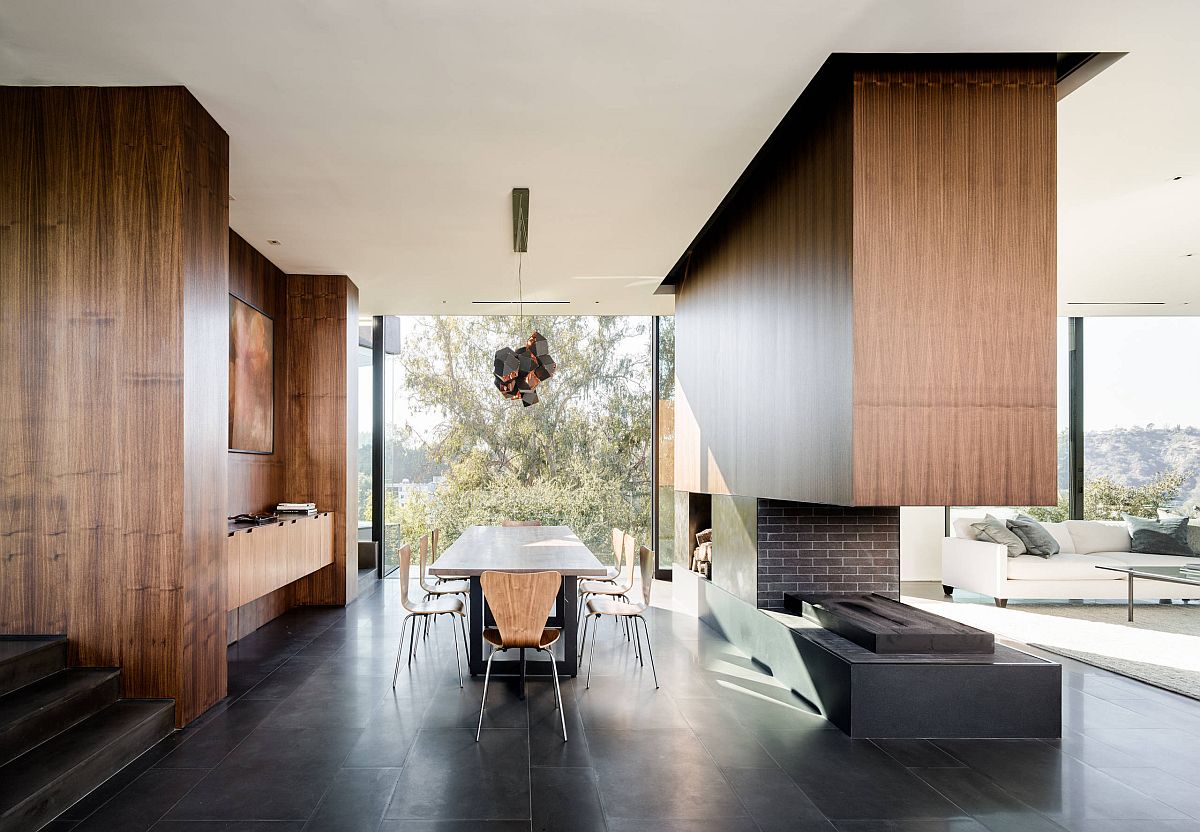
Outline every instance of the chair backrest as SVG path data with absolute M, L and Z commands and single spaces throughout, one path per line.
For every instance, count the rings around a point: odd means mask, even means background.
M 650 606 L 650 600 L 655 568 L 654 559 L 654 552 L 645 546 L 641 546 L 639 553 L 639 569 L 642 586 L 643 601 L 646 606 Z
M 418 582 L 421 588 L 427 592 L 431 589 L 431 585 L 427 581 L 427 569 L 429 550 L 429 536 L 427 535 L 421 538 L 419 545 L 419 567 Z
M 517 573 L 485 571 L 481 577 L 481 585 L 505 647 L 518 648 L 536 648 L 541 646 L 541 637 L 551 609 L 562 582 L 562 576 L 557 572 Z
M 431 563 L 436 562 L 439 552 L 440 529 L 435 528 L 430 531 L 430 550 L 431 554 L 430 559 Z
M 638 551 L 638 547 L 633 536 L 626 533 L 623 537 L 622 547 L 623 551 L 623 562 L 621 573 L 614 583 L 621 589 L 627 592 L 632 589 L 634 583 L 635 561 Z
M 411 572 L 411 562 L 412 556 L 411 547 L 407 544 L 401 546 L 398 552 L 398 567 L 402 607 L 411 610 L 410 597 L 410 588 L 409 584 Z M 422 539 L 421 545 L 423 549 L 426 540 Z
M 537 520 L 515 520 L 505 519 L 501 521 L 503 527 L 538 527 L 542 525 L 541 521 Z
M 620 568 L 622 563 L 624 551 L 624 539 L 627 533 L 615 527 L 611 529 L 612 547 L 612 551 L 615 565 Z

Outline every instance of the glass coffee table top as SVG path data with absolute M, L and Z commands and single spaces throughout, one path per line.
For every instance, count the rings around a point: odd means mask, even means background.
M 1135 577 L 1150 580 L 1155 580 L 1173 583 L 1200 586 L 1200 562 L 1186 561 L 1177 566 L 1134 566 L 1124 565 L 1099 566 L 1095 568 L 1127 574 L 1128 589 L 1127 618 L 1129 622 L 1133 621 L 1134 598 L 1133 581 Z

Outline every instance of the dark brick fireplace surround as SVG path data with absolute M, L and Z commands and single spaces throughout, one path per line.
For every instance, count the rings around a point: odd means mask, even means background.
M 759 499 L 757 504 L 758 604 L 760 608 L 783 611 L 783 593 L 788 592 L 838 593 L 876 592 L 892 598 L 899 598 L 899 507 L 843 507 L 765 499 Z

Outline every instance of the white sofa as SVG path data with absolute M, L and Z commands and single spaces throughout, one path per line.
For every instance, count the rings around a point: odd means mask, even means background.
M 957 588 L 993 597 L 1001 608 L 1011 599 L 1125 599 L 1128 591 L 1126 576 L 1122 573 L 1095 568 L 1100 565 L 1175 566 L 1191 562 L 1200 563 L 1200 556 L 1190 559 L 1182 556 L 1131 553 L 1131 539 L 1124 522 L 1075 520 L 1043 524 L 1059 543 L 1061 552 L 1048 558 L 1026 555 L 1010 558 L 1004 545 L 977 540 L 970 525 L 982 518 L 960 518 L 953 522 L 954 536 L 944 538 L 942 552 L 942 581 L 947 595 Z M 1142 599 L 1200 598 L 1200 587 L 1192 588 L 1187 585 L 1134 579 L 1134 597 Z M 1194 530 L 1190 530 L 1193 549 L 1195 545 Z

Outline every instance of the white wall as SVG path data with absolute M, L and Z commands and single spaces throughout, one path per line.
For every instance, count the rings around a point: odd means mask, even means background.
M 900 577 L 902 581 L 941 581 L 941 544 L 945 529 L 945 509 L 941 507 L 900 507 Z

